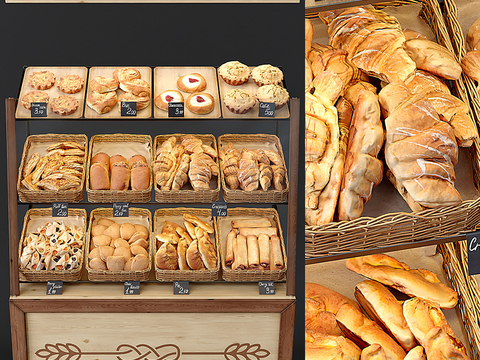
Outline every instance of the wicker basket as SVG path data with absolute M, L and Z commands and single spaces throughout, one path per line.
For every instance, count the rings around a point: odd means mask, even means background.
M 355 251 L 378 248 L 411 242 L 455 235 L 474 230 L 480 215 L 479 209 L 480 199 L 464 201 L 461 205 L 424 210 L 420 212 L 408 213 L 399 212 L 387 214 L 374 218 L 364 217 L 351 221 L 336 222 L 318 226 L 306 226 L 305 231 L 305 255 L 306 259 L 324 256 L 350 253 Z M 430 0 L 416 1 L 411 0 L 407 1 L 397 1 L 373 4 L 377 8 L 383 8 L 387 6 L 399 6 L 417 3 L 423 4 L 421 16 L 431 28 L 436 37 L 438 42 L 452 51 L 452 45 L 442 17 L 439 5 L 436 0 Z M 461 81 L 452 82 L 458 96 L 463 100 L 467 99 Z M 479 159 L 475 154 L 473 158 L 474 168 L 474 177 L 478 177 Z M 470 151 L 476 154 L 479 148 L 479 144 L 476 140 Z
M 19 277 L 21 281 L 38 282 L 43 282 L 55 280 L 61 280 L 65 282 L 72 282 L 80 280 L 82 275 L 83 261 L 83 254 L 79 260 L 79 265 L 76 269 L 70 270 L 33 270 L 19 269 Z M 27 231 L 28 223 L 31 221 L 32 217 L 45 217 L 46 219 L 45 223 L 52 219 L 52 208 L 44 208 L 40 209 L 29 209 L 25 216 L 21 237 L 18 249 L 19 259 L 20 259 L 23 249 L 23 242 L 26 236 L 28 236 Z M 70 208 L 68 211 L 68 217 L 63 218 L 55 218 L 55 220 L 63 220 L 68 223 L 68 219 L 74 217 L 82 219 L 84 231 L 84 245 L 82 249 L 83 252 L 85 248 L 85 233 L 86 235 L 87 217 L 86 210 L 82 209 L 74 209 Z
M 227 221 L 229 224 L 232 216 L 251 217 L 268 217 L 273 220 L 278 230 L 280 240 L 282 248 L 282 252 L 285 263 L 285 268 L 278 270 L 233 270 L 225 265 L 225 256 L 223 252 L 221 252 L 222 274 L 222 278 L 227 281 L 238 282 L 253 282 L 266 280 L 277 281 L 283 280 L 285 276 L 287 268 L 287 260 L 282 230 L 277 210 L 269 208 L 264 209 L 256 208 L 234 208 L 227 210 L 227 217 L 217 219 L 217 224 L 218 230 L 217 234 L 220 250 L 225 247 L 226 239 L 228 232 L 221 232 L 222 222 Z
M 281 190 L 276 190 L 272 188 L 266 191 L 261 189 L 247 192 L 241 189 L 232 190 L 226 183 L 223 171 L 220 171 L 221 175 L 222 191 L 223 197 L 226 202 L 233 203 L 280 203 L 286 201 L 289 189 L 289 185 L 287 173 L 285 171 L 285 188 Z M 281 144 L 278 137 L 274 135 L 260 134 L 223 134 L 218 139 L 218 146 L 220 150 L 227 146 L 229 142 L 233 143 L 240 152 L 243 146 L 261 149 L 274 149 L 279 154 L 286 165 Z M 220 169 L 222 169 L 222 161 L 220 158 Z
M 152 173 L 150 164 L 150 180 L 149 187 L 144 190 L 94 190 L 90 189 L 90 171 L 87 171 L 87 197 L 89 202 L 101 203 L 124 202 L 144 203 L 150 201 L 153 181 Z M 138 143 L 139 150 L 147 144 L 148 148 L 149 158 L 147 156 L 147 163 L 150 163 L 152 158 L 152 140 L 151 136 L 147 135 L 117 134 L 110 134 L 106 135 L 93 135 L 90 141 L 88 160 L 87 168 L 90 169 L 94 145 L 102 142 L 129 143 Z
M 163 282 L 178 281 L 186 281 L 197 282 L 214 281 L 218 279 L 218 275 L 220 268 L 219 264 L 221 262 L 217 260 L 217 265 L 215 269 L 211 270 L 163 270 L 158 268 L 154 258 L 156 279 Z M 217 253 L 217 259 L 220 259 L 221 249 L 216 234 L 218 231 L 216 218 L 211 216 L 211 209 L 187 208 L 180 207 L 178 208 L 164 208 L 156 210 L 154 216 L 154 235 L 160 232 L 159 226 L 163 218 L 170 218 L 176 216 L 183 216 L 184 212 L 198 217 L 205 221 L 209 221 L 206 219 L 213 219 L 209 222 L 212 224 L 215 231 L 215 246 Z M 157 250 L 156 246 L 156 242 L 154 239 L 155 254 Z
M 134 208 L 129 208 L 129 218 L 113 218 L 113 208 L 96 208 L 91 211 L 87 236 L 85 255 L 85 262 L 89 280 L 97 282 L 113 282 L 136 281 L 147 281 L 149 277 L 152 266 L 151 267 L 152 251 L 152 237 L 151 228 L 152 220 L 151 213 L 148 209 Z M 150 230 L 149 239 L 149 247 L 148 251 L 149 265 L 147 269 L 139 271 L 122 271 L 97 270 L 89 268 L 88 256 L 90 252 L 91 238 L 91 229 L 96 219 L 103 217 L 109 218 L 114 220 L 125 219 L 130 219 L 121 222 L 130 222 L 135 223 L 131 218 L 138 217 L 142 217 L 148 219 L 148 224 L 147 228 Z
M 43 134 L 41 135 L 32 135 L 27 138 L 24 147 L 21 162 L 18 173 L 17 186 L 18 197 L 21 202 L 38 203 L 47 203 L 59 201 L 68 202 L 78 202 L 82 200 L 85 183 L 85 175 L 86 169 L 88 139 L 86 135 L 80 134 Z M 32 191 L 27 189 L 21 184 L 23 171 L 27 163 L 30 150 L 33 146 L 45 144 L 44 151 L 49 145 L 64 141 L 73 141 L 81 144 L 85 146 L 84 164 L 80 187 L 78 189 L 61 191 L 47 190 Z
M 220 183 L 219 178 L 212 177 L 210 184 L 210 190 L 204 191 L 195 191 L 188 182 L 185 186 L 178 190 L 160 190 L 155 183 L 155 200 L 160 203 L 211 203 L 216 201 L 219 199 L 220 187 Z M 169 135 L 156 135 L 154 142 L 154 155 L 164 141 L 173 136 L 180 142 L 182 136 L 187 134 L 171 134 Z M 214 136 L 209 134 L 192 134 L 203 141 L 203 143 L 211 146 L 218 152 L 216 141 Z M 155 159 L 153 156 L 152 160 L 152 164 L 154 163 Z M 216 161 L 218 166 L 218 158 Z

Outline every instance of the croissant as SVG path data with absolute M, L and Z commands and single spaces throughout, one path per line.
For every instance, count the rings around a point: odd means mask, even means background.
M 186 135 L 182 137 L 182 141 L 181 143 L 184 147 L 187 154 L 199 153 L 203 153 L 203 151 L 202 144 L 203 146 L 202 140 L 198 138 L 193 135 Z
M 188 175 L 191 184 L 194 190 L 210 190 L 210 185 L 209 187 L 210 180 L 212 176 L 212 172 L 210 167 L 201 157 L 197 156 L 199 154 L 191 154 L 191 160 L 189 168 Z
M 260 165 L 259 163 L 260 177 L 260 182 L 261 188 L 266 192 L 271 185 L 271 182 L 273 178 L 273 171 L 271 166 L 266 164 L 261 163 Z
M 241 158 L 239 161 L 239 166 L 238 177 L 240 188 L 246 191 L 250 191 L 257 190 L 259 185 L 259 180 L 260 172 L 256 160 L 250 159 Z
M 174 190 L 178 190 L 183 187 L 188 180 L 188 173 L 190 160 L 190 156 L 187 154 L 183 154 L 180 160 L 179 165 L 173 177 L 173 180 L 171 188 Z
M 273 175 L 274 188 L 277 190 L 282 190 L 283 188 L 283 184 L 285 177 L 285 167 L 280 165 L 272 165 Z
M 238 161 L 241 155 L 239 151 L 236 149 L 232 143 L 229 143 L 224 150 L 221 150 L 219 155 L 222 160 L 222 170 L 224 174 L 227 185 L 229 185 L 232 190 L 237 189 L 239 185 L 238 176 Z

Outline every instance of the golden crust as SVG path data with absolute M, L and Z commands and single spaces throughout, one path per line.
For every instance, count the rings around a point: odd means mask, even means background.
M 189 93 L 201 92 L 201 91 L 205 90 L 207 84 L 205 78 L 201 74 L 197 73 L 193 73 L 191 74 L 187 74 L 182 76 L 177 79 L 177 86 L 179 90 Z
M 52 111 L 58 115 L 66 116 L 74 113 L 78 109 L 79 103 L 77 99 L 72 96 L 68 95 L 61 95 L 60 97 L 54 98 L 50 101 L 50 107 Z
M 38 90 L 45 90 L 51 88 L 54 84 L 56 79 L 54 74 L 52 72 L 48 71 L 42 71 L 38 72 L 34 72 L 28 77 L 28 81 L 31 86 L 32 87 Z
M 126 92 L 119 94 L 118 101 L 119 107 L 119 111 L 121 111 L 121 102 L 136 102 L 136 107 L 137 111 L 147 108 L 150 104 L 150 96 L 137 96 L 132 93 Z
M 25 94 L 24 95 L 21 100 L 22 106 L 28 110 L 32 109 L 31 108 L 31 103 L 43 102 L 48 103 L 49 101 L 49 96 L 47 93 L 40 91 L 32 91 Z
M 58 80 L 57 87 L 59 90 L 65 93 L 71 94 L 80 92 L 83 88 L 84 84 L 84 79 L 78 75 L 67 75 L 63 76 Z
M 102 76 L 98 76 L 91 80 L 89 86 L 91 91 L 93 92 L 104 93 L 117 90 L 119 84 L 118 81 L 112 78 L 107 78 Z
M 200 93 L 194 93 L 190 95 L 187 99 L 186 104 L 187 108 L 192 112 L 196 114 L 203 115 L 210 113 L 214 110 L 215 102 L 213 96 L 207 93 L 204 92 Z
M 100 114 L 104 114 L 109 112 L 114 106 L 117 102 L 117 96 L 115 91 L 111 91 L 103 93 L 95 92 L 91 92 L 88 96 L 86 101 L 88 106 L 95 111 Z

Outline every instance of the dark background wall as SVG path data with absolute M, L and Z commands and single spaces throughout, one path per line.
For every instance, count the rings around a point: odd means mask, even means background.
M 0 2 L 0 109 L 1 119 L 5 118 L 4 98 L 17 96 L 24 66 L 100 66 L 104 65 L 167 66 L 218 66 L 229 60 L 237 60 L 250 65 L 269 63 L 283 68 L 290 96 L 303 97 L 303 3 L 294 4 L 8 4 Z M 211 133 L 217 136 L 226 133 L 278 133 L 285 150 L 288 149 L 288 122 L 260 121 L 241 121 L 218 120 L 178 122 L 166 121 L 120 121 L 114 122 L 98 121 L 32 121 L 29 129 L 23 121 L 17 123 L 17 154 L 20 158 L 26 133 L 86 133 L 89 137 L 95 134 L 120 132 L 156 135 L 170 132 Z M 0 355 L 2 359 L 11 358 L 11 349 L 8 304 L 9 295 L 8 240 L 6 191 L 6 168 L 5 157 L 0 158 L 0 187 L 1 205 L 0 228 L 4 230 L 0 240 Z M 300 230 L 297 245 L 297 318 L 294 359 L 303 358 L 303 236 Z M 0 127 L 1 150 L 5 152 L 5 121 Z M 286 227 L 286 206 L 278 206 L 282 216 L 282 226 Z M 22 224 L 26 206 L 19 206 L 19 217 Z M 299 229 L 303 227 L 303 214 L 299 212 Z M 302 196 L 299 209 L 303 209 Z

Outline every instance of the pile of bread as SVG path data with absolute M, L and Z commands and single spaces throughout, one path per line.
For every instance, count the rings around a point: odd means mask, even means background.
M 211 239 L 210 235 L 214 234 L 214 228 L 207 222 L 202 220 L 194 215 L 183 213 L 184 227 L 171 221 L 165 221 L 160 234 L 155 234 L 157 249 L 155 259 L 156 267 L 161 270 L 215 270 L 217 266 L 217 251 Z
M 150 167 L 146 159 L 143 155 L 136 154 L 130 157 L 129 161 L 123 156 L 118 154 L 111 156 L 104 152 L 100 152 L 92 156 L 90 168 L 90 190 L 143 190 L 148 189 L 150 182 Z
M 221 160 L 221 168 L 226 183 L 232 191 L 239 187 L 243 190 L 248 191 L 258 190 L 260 186 L 263 191 L 267 191 L 272 185 L 275 190 L 283 190 L 286 169 L 282 158 L 276 151 L 264 149 L 247 149 L 243 148 L 241 152 L 236 148 L 233 143 L 230 142 L 218 153 Z
M 216 162 L 217 152 L 212 146 L 203 143 L 201 139 L 193 135 L 184 135 L 178 143 L 176 136 L 171 136 L 160 145 L 156 151 L 154 164 L 153 168 L 156 188 L 163 191 L 174 190 L 179 190 L 189 181 L 195 191 L 205 191 L 210 190 L 210 183 L 212 176 L 218 177 L 219 173 L 219 169 Z
M 233 270 L 280 270 L 284 268 L 285 264 L 280 237 L 279 238 L 277 228 L 268 217 L 259 218 L 239 219 L 231 221 L 232 230 L 228 234 L 226 239 L 225 260 L 225 266 L 229 267 Z
M 63 141 L 51 145 L 46 148 L 46 155 L 40 156 L 39 152 L 32 153 L 26 162 L 23 169 L 21 182 L 22 186 L 29 190 L 35 191 L 48 190 L 58 191 L 75 190 L 80 188 L 83 181 L 84 158 L 85 154 L 85 146 L 77 142 L 71 141 Z
M 466 40 L 467 53 L 463 57 L 461 63 L 463 71 L 465 74 L 477 82 L 477 92 L 478 94 L 480 83 L 480 17 L 471 25 L 467 33 Z
M 91 228 L 90 251 L 88 255 L 90 270 L 97 270 L 122 271 L 141 271 L 149 268 L 150 260 L 149 253 L 149 230 L 142 224 L 134 224 L 126 222 L 120 224 L 108 218 L 99 218 Z
M 305 340 L 306 360 L 345 359 L 357 360 L 361 359 L 404 360 L 469 359 L 464 346 L 454 333 L 441 309 L 451 309 L 456 306 L 458 297 L 456 292 L 442 283 L 434 273 L 424 269 L 412 269 L 406 264 L 386 255 L 379 254 L 354 258 L 346 260 L 346 268 L 371 279 L 360 282 L 355 288 L 355 297 L 358 303 L 332 290 L 315 283 L 305 283 Z M 408 299 L 400 302 L 387 287 L 390 287 L 407 295 Z
M 383 175 L 383 164 L 377 157 L 385 141 L 384 151 L 388 177 L 413 210 L 459 204 L 462 200 L 454 185 L 455 176 L 454 167 L 458 159 L 458 146 L 470 146 L 478 135 L 476 128 L 468 114 L 468 106 L 452 95 L 441 79 L 458 79 L 462 69 L 449 51 L 416 32 L 402 29 L 396 18 L 369 6 L 320 13 L 320 18 L 328 25 L 329 45 L 312 44 L 313 28 L 310 21 L 306 19 L 305 50 L 306 133 L 305 140 L 305 196 L 307 225 L 321 225 L 335 220 L 351 220 L 361 216 L 364 203 L 371 198 L 373 188 L 381 182 Z M 377 88 L 368 82 L 370 76 L 381 80 L 382 88 L 377 97 Z

